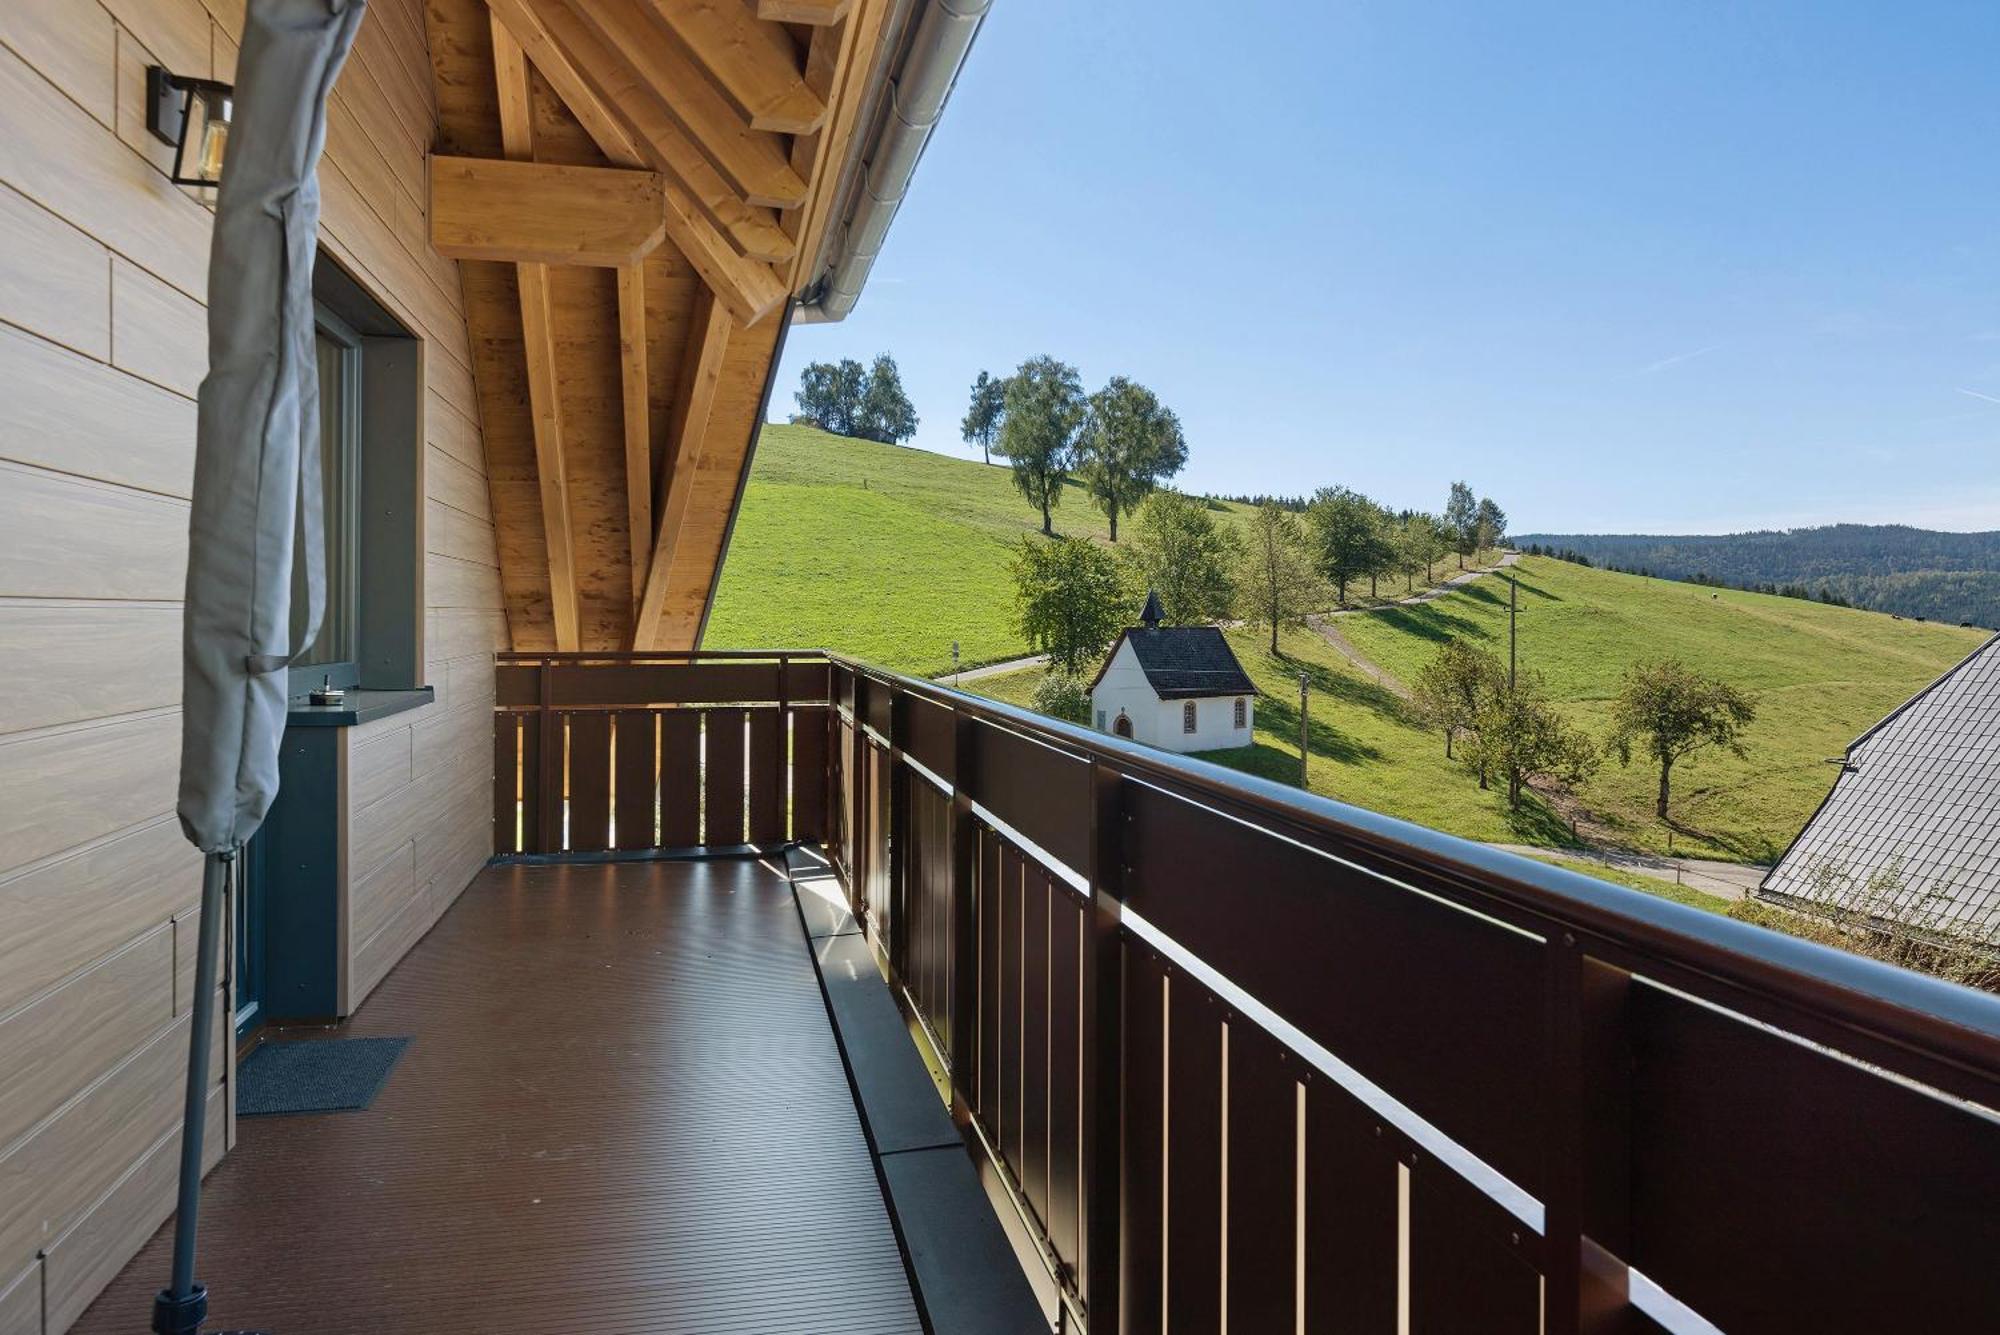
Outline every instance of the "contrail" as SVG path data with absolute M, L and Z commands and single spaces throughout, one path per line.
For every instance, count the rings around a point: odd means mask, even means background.
M 1710 345 L 1696 350 L 1671 356 L 1652 363 L 1640 369 L 1636 374 L 1641 375 L 1649 375 L 1676 365 L 1705 355 L 1716 350 L 1721 345 Z
M 2000 404 L 2000 397 L 1963 387 L 1959 387 L 1958 392 L 1990 403 Z

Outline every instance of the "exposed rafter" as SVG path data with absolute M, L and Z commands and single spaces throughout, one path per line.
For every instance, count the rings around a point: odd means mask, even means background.
M 660 244 L 666 234 L 663 179 L 654 172 L 547 164 L 503 159 L 431 156 L 431 243 L 444 258 L 530 263 L 620 266 L 637 263 Z
M 650 559 L 633 631 L 634 650 L 655 649 L 678 544 L 685 530 L 702 454 L 710 433 L 717 394 L 734 321 L 718 301 L 704 301 L 704 306 L 688 344 L 674 416 L 670 452 L 662 462 L 661 502 L 656 519 Z
M 637 95 L 643 90 L 622 62 L 573 11 L 552 0 L 489 0 L 496 20 L 516 36 L 565 103 L 578 112 L 578 119 L 614 162 L 632 154 L 663 174 L 667 235 L 742 323 L 753 324 L 783 303 L 787 285 L 764 260 L 791 256 L 792 243 L 769 213 L 750 208 L 726 183 L 672 121 L 657 97 Z
M 757 16 L 765 21 L 803 24 L 817 26 L 829 26 L 840 22 L 848 13 L 850 0 L 757 0 Z
M 635 617 L 644 590 L 652 539 L 652 504 L 653 472 L 645 283 L 645 266 L 635 263 L 618 270 L 618 315 L 620 335 L 627 511 Z
M 558 651 L 573 651 L 580 647 L 576 576 L 562 444 L 562 425 L 555 368 L 554 321 L 547 265 L 525 262 L 516 267 L 540 500 L 547 553 L 552 618 Z M 533 157 L 527 67 L 522 49 L 497 17 L 491 25 L 503 147 L 508 158 L 526 162 Z
M 782 29 L 763 22 L 739 0 L 650 0 L 651 10 L 713 76 L 717 86 L 756 129 L 793 133 L 810 133 L 818 129 L 826 114 L 826 102 L 805 85 L 790 38 Z
M 571 6 L 572 11 L 589 23 L 608 51 L 615 54 L 677 126 L 749 204 L 789 210 L 803 203 L 807 193 L 805 182 L 790 166 L 782 136 L 752 128 L 664 29 L 649 19 L 638 0 L 600 0 Z M 661 90 L 672 90 L 672 97 L 660 96 Z

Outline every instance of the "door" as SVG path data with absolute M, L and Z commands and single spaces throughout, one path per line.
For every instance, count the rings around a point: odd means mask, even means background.
M 239 1041 L 262 1023 L 265 979 L 265 917 L 263 909 L 264 886 L 267 880 L 264 836 L 253 836 L 239 858 L 231 896 L 232 975 L 235 991 L 234 1030 Z

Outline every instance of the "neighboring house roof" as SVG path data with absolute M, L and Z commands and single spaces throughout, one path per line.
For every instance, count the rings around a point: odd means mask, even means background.
M 1219 629 L 1212 626 L 1146 627 L 1128 629 L 1119 637 L 1090 686 L 1093 691 L 1117 656 L 1120 646 L 1129 643 L 1149 685 L 1162 700 L 1254 694 L 1256 690 Z
M 1857 912 L 1924 930 L 1968 935 L 1990 944 L 2000 944 L 2000 636 L 1994 636 L 1949 672 L 1864 733 L 1847 749 L 1845 765 L 1826 801 L 1763 882 L 1763 893 L 1772 898 Z

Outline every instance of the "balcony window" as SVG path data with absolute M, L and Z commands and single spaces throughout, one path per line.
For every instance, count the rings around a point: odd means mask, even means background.
M 322 305 L 317 311 L 316 352 L 319 382 L 320 451 L 326 591 L 326 609 L 320 632 L 294 666 L 312 669 L 344 686 L 359 684 L 355 631 L 358 591 L 356 517 L 362 458 L 360 430 L 363 365 L 360 339 L 347 323 Z M 308 611 L 303 550 L 294 567 L 292 597 L 292 643 L 298 643 Z M 298 529 L 294 541 L 302 547 L 305 535 Z

